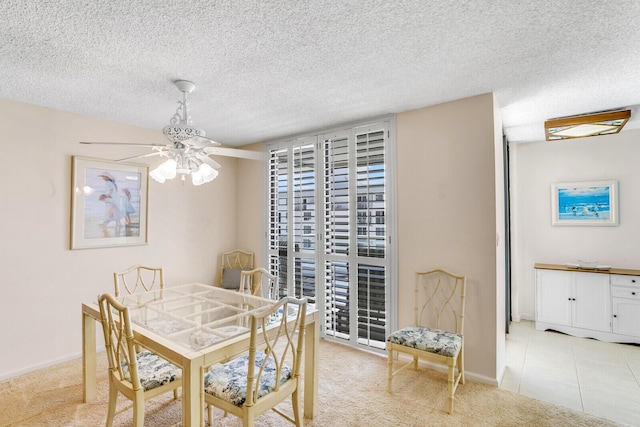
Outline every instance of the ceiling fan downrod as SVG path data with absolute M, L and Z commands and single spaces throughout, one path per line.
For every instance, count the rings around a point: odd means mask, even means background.
M 182 141 L 197 136 L 204 137 L 206 133 L 202 129 L 195 127 L 188 112 L 188 103 L 187 94 L 195 91 L 195 83 L 185 80 L 178 80 L 173 83 L 183 94 L 183 100 L 178 102 L 178 106 L 174 115 L 170 120 L 170 125 L 163 127 L 163 133 L 167 139 L 173 143 L 177 147 L 182 148 Z

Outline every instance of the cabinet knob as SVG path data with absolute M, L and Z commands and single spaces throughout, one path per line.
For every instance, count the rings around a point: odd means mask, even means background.
M 634 279 L 632 279 L 631 282 L 634 283 L 637 281 Z
M 615 318 L 617 318 L 617 315 L 615 314 L 612 316 Z
M 636 295 L 636 292 L 631 292 L 632 295 Z

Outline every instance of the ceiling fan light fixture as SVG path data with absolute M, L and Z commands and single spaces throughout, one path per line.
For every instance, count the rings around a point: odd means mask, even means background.
M 154 168 L 149 174 L 149 176 L 156 181 L 162 184 L 163 183 L 167 180 L 166 179 L 160 172 L 158 168 Z
M 176 177 L 177 165 L 177 163 L 175 159 L 168 159 L 168 160 L 159 165 L 158 168 L 160 172 L 164 177 L 166 179 L 172 179 Z
M 203 163 L 199 166 L 198 170 L 195 173 L 199 174 L 202 178 L 203 183 L 207 183 L 213 181 L 218 175 L 218 171 L 209 165 L 205 163 Z
M 214 169 L 208 165 L 203 163 L 199 166 L 198 170 L 191 172 L 193 186 L 194 185 L 196 186 L 213 181 L 217 176 L 219 172 Z
M 545 136 L 547 141 L 556 141 L 569 139 L 611 134 L 620 132 L 629 119 L 631 114 L 631 110 L 619 110 L 617 111 L 611 111 L 553 119 L 545 121 Z
M 177 164 L 176 159 L 170 158 L 158 166 L 150 172 L 150 177 L 160 183 L 164 183 L 167 179 L 171 179 L 175 178 L 177 171 Z

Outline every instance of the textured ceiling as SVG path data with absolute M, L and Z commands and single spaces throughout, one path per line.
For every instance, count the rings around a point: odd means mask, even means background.
M 504 130 L 510 141 L 543 141 L 543 121 L 550 118 L 625 107 L 632 107 L 632 118 L 626 129 L 637 127 L 640 99 L 640 1 L 528 0 L 434 0 L 401 1 L 379 0 L 329 1 L 278 0 L 265 1 L 85 0 L 3 0 L 0 12 L 0 97 L 160 130 L 170 121 L 181 95 L 171 82 L 177 79 L 192 80 L 197 86 L 190 98 L 191 118 L 211 138 L 227 145 L 240 145 L 314 130 L 389 113 L 395 113 L 494 91 L 502 111 Z

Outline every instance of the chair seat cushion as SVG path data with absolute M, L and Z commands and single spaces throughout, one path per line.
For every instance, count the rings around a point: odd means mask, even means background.
M 239 290 L 240 286 L 241 271 L 248 271 L 251 269 L 245 268 L 224 268 L 222 276 L 222 282 L 221 284 L 223 288 L 228 289 L 232 289 Z
M 165 359 L 148 350 L 144 350 L 137 354 L 138 373 L 141 385 L 145 391 L 158 387 L 182 377 L 182 370 L 178 367 Z M 131 378 L 128 366 L 124 360 L 121 364 L 124 376 L 127 381 L 131 382 Z
M 249 355 L 245 354 L 227 363 L 213 366 L 204 376 L 204 391 L 207 393 L 229 402 L 236 406 L 240 407 L 246 402 L 247 384 L 247 378 L 249 362 Z M 265 367 L 258 389 L 258 399 L 263 396 L 271 392 L 275 388 L 276 366 L 272 358 L 270 356 Z M 280 384 L 282 384 L 291 378 L 292 370 L 286 365 L 281 368 Z M 261 352 L 256 352 L 255 364 L 256 368 L 255 372 L 256 376 L 264 358 L 265 354 Z
M 387 341 L 396 344 L 414 348 L 436 354 L 452 357 L 456 356 L 459 352 L 462 345 L 462 335 L 437 329 L 433 329 L 425 327 L 412 326 L 407 327 L 395 332 L 388 337 Z

